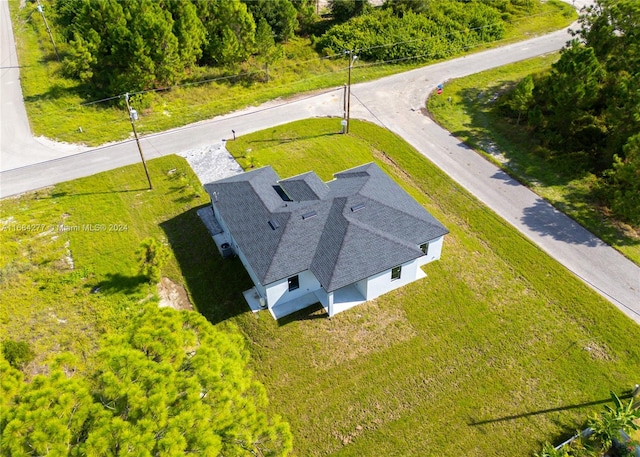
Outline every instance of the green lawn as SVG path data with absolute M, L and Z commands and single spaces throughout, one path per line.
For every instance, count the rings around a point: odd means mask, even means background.
M 350 135 L 338 135 L 335 119 L 317 119 L 295 123 L 239 138 L 227 145 L 245 165 L 249 151 L 255 166 L 271 164 L 282 178 L 313 169 L 325 180 L 339 170 L 375 160 L 452 232 L 445 238 L 442 260 L 425 266 L 427 278 L 329 319 L 313 308 L 276 323 L 268 313 L 251 314 L 240 293 L 252 286 L 238 259 L 222 260 L 194 211 L 209 200 L 182 158 L 170 157 L 149 161 L 155 190 L 145 190 L 145 175 L 138 164 L 0 202 L 2 315 L 0 321 L 1 337 L 30 341 L 38 353 L 32 372 L 64 350 L 72 350 L 84 363 L 90 363 L 98 334 L 118 330 L 132 310 L 153 299 L 153 289 L 137 279 L 133 250 L 149 234 L 168 243 L 174 255 L 163 274 L 186 287 L 196 308 L 218 326 L 244 334 L 256 376 L 267 388 L 271 409 L 285 417 L 294 432 L 295 455 L 411 456 L 415 455 L 474 456 L 530 456 L 545 441 L 558 441 L 580 427 L 590 411 L 600 409 L 610 389 L 620 393 L 638 382 L 640 328 L 448 178 L 398 137 L 371 124 L 353 121 Z M 61 231 L 45 233 L 34 225 L 120 224 L 129 227 L 124 232 Z M 6 230 L 25 225 L 33 230 Z M 64 259 L 71 254 L 75 269 Z
M 500 166 L 548 201 L 636 263 L 640 265 L 640 228 L 631 226 L 612 219 L 593 194 L 597 185 L 597 178 L 591 173 L 576 174 L 575 165 L 568 161 L 556 160 L 552 161 L 531 152 L 533 146 L 524 129 L 506 121 L 493 110 L 495 100 L 504 91 L 529 74 L 548 70 L 553 62 L 558 59 L 557 53 L 546 56 L 524 61 L 456 80 L 450 81 L 446 84 L 444 96 L 433 95 L 429 98 L 428 109 L 434 119 L 453 134 Z
M 249 341 L 256 372 L 267 387 L 273 408 L 289 419 L 294 432 L 297 455 L 499 455 L 531 455 L 546 440 L 556 441 L 579 426 L 592 409 L 578 405 L 608 398 L 609 388 L 619 392 L 634 385 L 640 363 L 640 328 L 589 289 L 395 136 L 364 123 L 354 122 L 350 136 L 333 135 L 335 121 L 301 122 L 243 137 L 228 146 L 240 157 L 249 149 L 259 164 L 272 164 L 282 178 L 314 168 L 324 180 L 339 170 L 374 159 L 452 231 L 446 238 L 442 260 L 425 267 L 428 278 L 330 319 L 307 319 L 320 313 L 303 313 L 280 326 L 265 313 L 256 317 L 246 313 L 234 319 Z
M 136 127 L 142 135 L 188 124 L 273 99 L 321 89 L 341 86 L 346 83 L 348 63 L 346 59 L 323 58 L 313 49 L 311 38 L 294 38 L 285 45 L 285 58 L 270 67 L 271 81 L 265 84 L 261 66 L 252 61 L 233 71 L 196 67 L 191 75 L 193 85 L 186 84 L 163 92 L 150 92 L 132 97 L 132 105 L 141 115 Z M 34 134 L 72 143 L 82 143 L 93 146 L 130 137 L 131 127 L 123 99 L 109 101 L 86 105 L 82 104 L 106 98 L 92 93 L 92 88 L 64 77 L 61 64 L 57 62 L 50 40 L 39 14 L 29 14 L 32 8 L 22 9 L 20 0 L 9 0 L 18 55 L 21 67 L 21 83 L 27 111 Z M 508 24 L 506 38 L 487 47 L 525 39 L 567 26 L 577 17 L 570 5 L 558 0 L 551 0 L 542 4 L 534 16 Z M 353 72 L 353 82 L 374 79 L 415 68 L 426 63 L 422 61 L 399 64 L 372 64 L 358 62 Z M 58 45 L 64 58 L 64 46 L 59 37 Z M 197 83 L 205 80 L 211 82 L 204 84 Z M 229 77 L 240 73 L 242 77 Z

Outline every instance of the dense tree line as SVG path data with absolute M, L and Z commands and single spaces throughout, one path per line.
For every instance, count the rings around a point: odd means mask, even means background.
M 291 0 L 213 0 L 203 1 L 181 0 L 59 0 L 54 3 L 55 21 L 68 45 L 64 64 L 68 74 L 92 85 L 100 91 L 114 93 L 169 86 L 183 79 L 195 65 L 233 66 L 248 59 L 252 54 L 262 52 L 273 53 L 256 43 L 257 24 L 264 19 L 262 37 L 273 34 L 276 42 L 283 42 L 292 37 L 298 25 L 298 11 Z M 308 3 L 298 1 L 300 10 L 308 11 Z
M 201 456 L 285 456 L 292 450 L 292 440 L 288 425 L 277 417 L 268 417 L 264 412 L 267 401 L 264 387 L 254 380 L 247 368 L 247 355 L 240 337 L 218 331 L 198 313 L 177 311 L 150 306 L 122 334 L 109 336 L 97 357 L 97 367 L 90 378 L 73 375 L 63 361 L 47 375 L 38 375 L 30 382 L 25 382 L 21 373 L 0 356 L 0 404 L 2 408 L 0 456 L 56 455 L 81 456 L 151 455 L 180 456 L 190 453 Z
M 68 75 L 90 85 L 95 93 L 110 95 L 171 86 L 188 78 L 198 66 L 211 66 L 236 72 L 241 64 L 250 61 L 262 65 L 268 78 L 268 67 L 284 55 L 281 46 L 295 36 L 318 32 L 320 36 L 315 40 L 318 51 L 327 54 L 341 54 L 344 50 L 358 49 L 362 60 L 390 60 L 412 58 L 443 58 L 463 51 L 477 44 L 502 38 L 505 28 L 505 18 L 530 12 L 539 4 L 539 0 L 389 0 L 383 6 L 374 8 L 368 0 L 330 0 L 331 18 L 319 18 L 314 0 L 50 0 L 53 5 L 53 21 L 61 38 L 64 68 Z
M 504 35 L 505 25 L 500 11 L 482 2 L 469 2 L 450 0 L 441 0 L 437 2 L 388 2 L 385 8 L 372 10 L 366 14 L 360 14 L 346 22 L 335 26 L 317 40 L 316 47 L 323 53 L 328 55 L 341 53 L 345 50 L 357 50 L 360 57 L 365 60 L 376 61 L 391 61 L 411 58 L 428 59 L 439 59 L 460 53 L 480 43 L 499 39 Z
M 559 156 L 571 161 L 574 168 L 593 172 L 602 177 L 605 198 L 617 217 L 640 226 L 640 3 L 635 0 L 599 0 L 581 17 L 581 26 L 576 38 L 563 51 L 561 57 L 547 75 L 526 77 L 504 100 L 502 106 L 520 122 L 524 117 L 533 138 L 541 145 L 539 149 L 550 156 Z

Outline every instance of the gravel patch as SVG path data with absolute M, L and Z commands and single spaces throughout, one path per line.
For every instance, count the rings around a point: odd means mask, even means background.
M 242 168 L 229 152 L 226 148 L 226 141 L 218 143 L 202 148 L 185 151 L 177 154 L 185 158 L 203 185 L 211 182 L 238 174 L 243 172 Z

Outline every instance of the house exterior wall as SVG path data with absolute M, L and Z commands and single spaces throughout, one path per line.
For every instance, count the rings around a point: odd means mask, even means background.
M 290 292 L 288 289 L 288 277 L 265 286 L 267 302 L 270 308 L 277 305 L 278 303 L 292 300 L 300 297 L 304 295 L 315 291 L 321 288 L 319 281 L 316 278 L 308 269 L 298 274 L 299 280 L 299 288 Z
M 368 281 L 369 277 L 365 279 L 361 280 L 356 283 L 355 284 L 356 289 L 361 293 L 363 297 L 367 297 Z
M 428 243 L 428 247 L 427 254 L 419 259 L 420 263 L 419 262 L 420 266 L 424 265 L 430 262 L 440 259 L 442 251 L 443 246 L 444 236 L 442 236 Z
M 424 257 L 424 256 L 409 262 L 405 263 L 401 265 L 401 274 L 399 279 L 391 280 L 392 270 L 387 270 L 371 277 L 367 279 L 366 300 L 372 300 L 386 293 L 401 287 L 418 279 L 418 270 Z

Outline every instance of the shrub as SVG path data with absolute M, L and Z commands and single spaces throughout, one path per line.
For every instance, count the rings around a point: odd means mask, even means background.
M 5 340 L 2 344 L 2 353 L 4 357 L 11 366 L 17 369 L 21 369 L 25 365 L 29 363 L 35 356 L 28 343 L 23 341 Z

